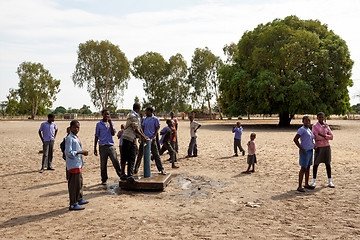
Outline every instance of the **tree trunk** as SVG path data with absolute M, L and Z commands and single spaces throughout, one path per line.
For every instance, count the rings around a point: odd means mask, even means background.
M 208 100 L 208 104 L 210 116 L 210 121 L 212 118 L 212 112 L 211 107 L 210 100 Z
M 279 113 L 279 126 L 290 126 L 291 119 L 295 116 L 293 114 L 289 114 L 289 112 L 283 112 Z

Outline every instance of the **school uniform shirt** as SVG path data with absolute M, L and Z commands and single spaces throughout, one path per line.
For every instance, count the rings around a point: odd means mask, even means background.
M 133 110 L 127 115 L 127 120 L 125 125 L 125 129 L 122 135 L 122 138 L 132 142 L 136 139 L 137 135 L 136 131 L 138 128 L 140 124 L 140 118 L 138 114 Z
M 248 155 L 254 155 L 256 153 L 256 149 L 255 142 L 251 140 L 252 141 L 249 141 L 247 145 L 248 145 Z
M 163 144 L 165 142 L 171 141 L 170 140 L 170 133 L 167 133 L 163 135 L 162 136 L 159 142 L 161 144 Z M 170 127 L 168 126 L 164 127 L 160 132 L 160 133 L 164 133 L 170 129 Z
M 83 163 L 82 154 L 77 154 L 78 151 L 82 151 L 82 145 L 80 140 L 76 135 L 71 132 L 66 138 L 65 143 L 66 166 L 67 170 L 71 173 L 80 173 L 83 166 L 85 164 Z
M 234 138 L 237 139 L 241 140 L 243 128 L 241 127 L 239 128 L 233 128 L 232 130 L 233 134 L 234 132 L 235 134 Z
M 112 137 L 110 123 L 108 122 L 105 123 L 103 120 L 99 120 L 101 121 L 97 123 L 96 126 L 95 136 L 99 138 L 98 142 L 100 146 L 101 145 L 108 145 L 113 146 L 114 144 L 113 135 Z M 115 133 L 116 133 L 113 123 L 111 123 L 114 129 Z
M 312 133 L 314 134 L 315 138 L 315 144 L 317 147 L 321 147 L 330 146 L 329 140 L 333 140 L 333 135 L 331 130 L 327 123 L 323 122 L 325 123 L 322 125 L 318 122 L 312 126 Z M 318 133 L 320 133 L 327 136 L 325 138 L 321 136 L 318 135 Z
M 195 128 L 196 130 L 200 124 L 195 121 L 192 121 L 190 124 L 190 134 L 192 138 L 195 137 L 196 139 L 197 135 L 197 132 L 195 132 Z
M 157 128 L 160 127 L 160 121 L 154 114 L 150 117 L 146 117 L 143 121 L 142 125 L 144 128 L 144 133 L 147 137 L 151 138 L 153 137 L 155 133 Z
M 43 138 L 44 142 L 51 141 L 55 141 L 54 135 L 55 137 L 55 131 L 58 129 L 55 123 L 53 122 L 49 123 L 48 121 L 42 123 L 39 129 L 39 131 L 41 131 L 43 135 Z
M 122 146 L 123 142 L 123 135 L 121 135 L 119 141 L 119 146 Z M 117 135 L 118 138 L 119 136 L 123 131 L 119 131 Z
M 313 149 L 315 146 L 314 142 L 313 144 L 314 135 L 312 131 L 304 126 L 302 126 L 302 127 L 298 129 L 297 134 L 300 135 L 300 141 L 301 141 L 300 145 L 306 150 Z

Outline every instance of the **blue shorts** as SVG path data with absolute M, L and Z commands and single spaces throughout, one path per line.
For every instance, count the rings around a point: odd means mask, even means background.
M 300 149 L 299 151 L 299 163 L 301 167 L 307 168 L 313 164 L 313 150 L 311 149 L 309 150 L 304 150 L 306 151 L 305 156 L 301 151 Z

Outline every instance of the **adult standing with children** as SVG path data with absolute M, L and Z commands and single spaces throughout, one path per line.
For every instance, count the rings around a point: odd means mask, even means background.
M 58 129 L 55 123 L 54 124 L 55 119 L 55 115 L 54 114 L 50 114 L 48 115 L 48 119 L 47 121 L 42 123 L 39 129 L 39 135 L 41 140 L 43 144 L 43 149 L 42 166 L 39 172 L 42 173 L 44 172 L 44 169 L 47 165 L 47 170 L 55 170 L 53 167 L 52 169 L 53 150 L 54 143 Z
M 103 119 L 96 124 L 95 136 L 94 147 L 94 155 L 98 157 L 97 147 L 97 143 L 99 143 L 100 162 L 101 174 L 101 185 L 105 185 L 108 178 L 107 169 L 107 161 L 110 156 L 111 160 L 116 172 L 119 177 L 121 176 L 121 172 L 119 162 L 117 158 L 117 153 L 114 144 L 113 136 L 115 135 L 116 131 L 114 127 L 113 123 L 111 119 L 109 110 L 105 109 L 102 112 Z
M 313 170 L 313 183 L 310 185 L 315 188 L 316 184 L 316 180 L 318 167 L 320 163 L 325 163 L 328 179 L 328 185 L 331 189 L 335 187 L 332 182 L 331 169 L 331 150 L 329 140 L 333 140 L 333 135 L 331 129 L 325 121 L 325 115 L 323 112 L 319 112 L 317 115 L 318 122 L 312 126 L 312 131 L 315 137 L 315 143 L 316 147 L 315 152 L 315 158 Z

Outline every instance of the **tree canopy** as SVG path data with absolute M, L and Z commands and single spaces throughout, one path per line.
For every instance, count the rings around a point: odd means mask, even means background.
M 206 46 L 204 49 L 196 48 L 193 55 L 190 69 L 189 78 L 189 83 L 192 87 L 191 95 L 194 103 L 202 103 L 202 105 L 206 102 L 208 103 L 208 107 L 211 115 L 211 105 L 210 100 L 215 96 L 217 103 L 219 99 L 218 88 L 219 86 L 218 71 L 223 64 L 219 56 L 215 56 Z
M 82 87 L 87 84 L 87 90 L 95 107 L 99 109 L 112 108 L 116 105 L 123 95 L 124 89 L 127 88 L 127 83 L 130 76 L 130 66 L 125 54 L 121 51 L 119 47 L 106 40 L 102 42 L 90 40 L 85 43 L 79 44 L 78 56 L 78 60 L 75 71 L 72 76 L 73 81 L 76 86 Z
M 223 66 L 220 71 L 220 89 L 222 97 L 221 102 L 226 112 L 232 115 L 238 115 L 243 113 L 274 114 L 279 114 L 280 120 L 279 125 L 289 125 L 293 114 L 315 113 L 321 110 L 327 114 L 343 114 L 347 112 L 350 106 L 347 86 L 352 86 L 351 71 L 353 64 L 346 42 L 318 20 L 301 20 L 295 16 L 289 16 L 282 20 L 277 19 L 264 25 L 260 24 L 252 31 L 245 32 L 237 45 L 238 52 L 234 58 L 234 61 Z
M 25 113 L 30 114 L 33 120 L 35 116 L 39 111 L 42 113 L 48 108 L 52 106 L 52 102 L 56 100 L 56 95 L 59 91 L 60 80 L 57 80 L 52 77 L 48 70 L 45 69 L 42 64 L 38 63 L 24 62 L 19 65 L 17 72 L 20 80 L 18 86 L 20 87 L 17 89 L 10 89 L 10 92 L 8 96 L 8 100 L 7 113 L 14 115 L 20 113 Z

